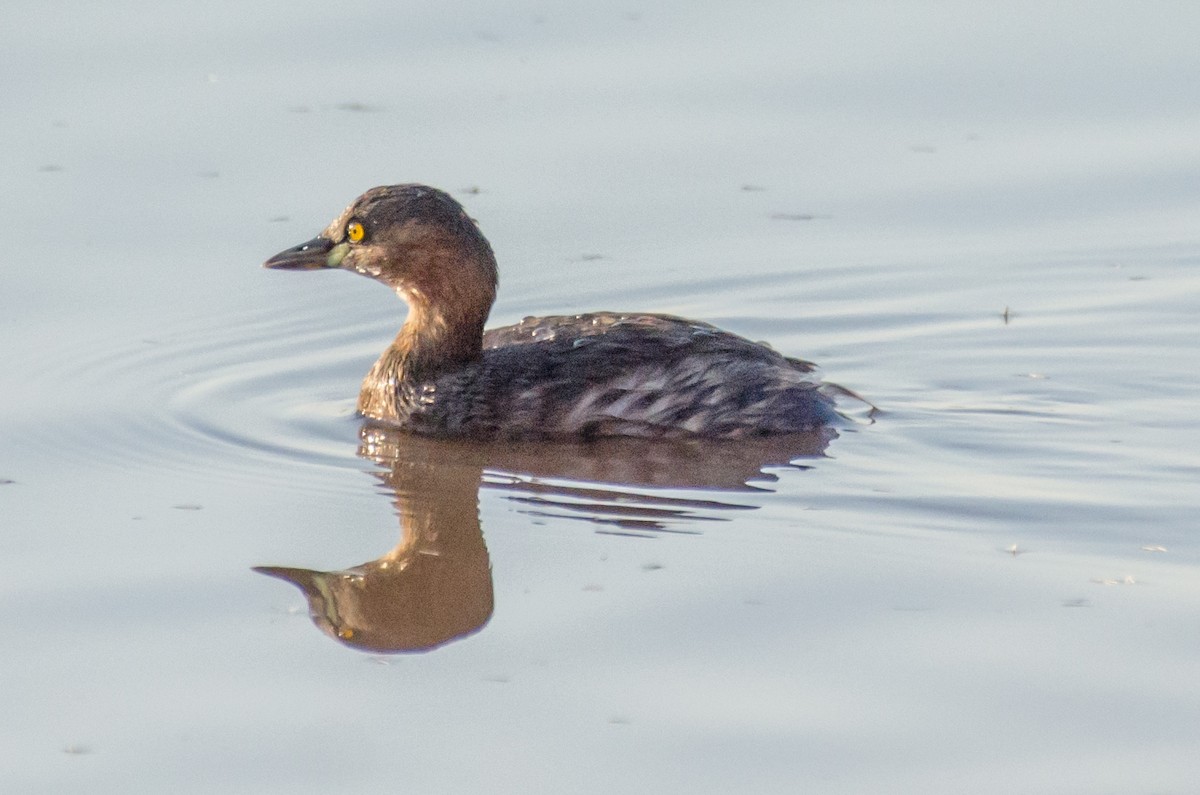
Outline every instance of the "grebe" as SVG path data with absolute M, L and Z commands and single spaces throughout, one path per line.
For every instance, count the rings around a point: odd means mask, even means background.
M 446 193 L 421 184 L 375 187 L 358 198 L 316 238 L 269 258 L 263 267 L 289 270 L 342 269 L 368 276 L 394 289 L 410 308 L 405 324 L 364 379 L 356 408 L 365 417 L 419 434 L 483 439 L 591 438 L 604 436 L 737 438 L 813 431 L 838 416 L 828 392 L 845 392 L 813 378 L 814 365 L 707 324 L 662 314 L 600 312 L 570 316 L 530 317 L 514 325 L 484 331 L 497 287 L 497 267 L 491 246 L 460 204 Z

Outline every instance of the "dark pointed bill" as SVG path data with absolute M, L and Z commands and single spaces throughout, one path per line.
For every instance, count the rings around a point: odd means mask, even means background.
M 329 263 L 329 255 L 334 246 L 332 241 L 324 237 L 317 237 L 309 241 L 281 252 L 268 259 L 264 264 L 265 268 L 277 269 L 298 270 L 320 269 L 334 266 Z

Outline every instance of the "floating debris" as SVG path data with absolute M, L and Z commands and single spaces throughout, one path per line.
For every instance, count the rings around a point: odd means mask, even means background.
M 1137 584 L 1136 580 L 1130 575 L 1126 575 L 1123 579 L 1092 579 L 1091 582 L 1107 586 L 1114 585 L 1133 585 Z
M 382 110 L 380 107 L 360 102 L 345 102 L 333 106 L 338 110 L 350 112 L 370 113 L 379 112 Z

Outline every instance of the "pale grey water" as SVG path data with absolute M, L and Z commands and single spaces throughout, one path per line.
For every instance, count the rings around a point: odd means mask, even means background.
M 0 726 L 0 790 L 18 792 L 421 790 L 435 792 L 1193 792 L 1200 773 L 1200 513 L 1200 353 L 1200 12 L 1183 5 L 1017 4 L 1000 9 L 878 4 L 638 5 L 611 9 L 521 4 L 500 10 L 470 2 L 438 5 L 218 4 L 189 10 L 137 4 L 9 5 L 0 63 L 1 225 L 9 251 L 2 294 L 0 473 L 3 721 Z M 821 363 L 828 378 L 861 391 L 884 410 L 875 425 L 851 425 L 805 468 L 770 467 L 755 491 L 627 488 L 611 502 L 564 476 L 537 502 L 494 462 L 478 501 L 496 608 L 482 630 L 422 655 L 366 655 L 317 632 L 297 591 L 251 566 L 350 567 L 383 555 L 399 537 L 393 500 L 362 457 L 352 408 L 359 378 L 398 325 L 403 309 L 379 286 L 342 274 L 279 274 L 258 269 L 265 256 L 312 236 L 367 186 L 420 180 L 457 192 L 501 257 L 502 287 L 493 325 L 544 312 L 643 309 L 699 317 Z M 653 528 L 605 523 L 613 503 L 644 512 L 664 497 L 699 503 Z

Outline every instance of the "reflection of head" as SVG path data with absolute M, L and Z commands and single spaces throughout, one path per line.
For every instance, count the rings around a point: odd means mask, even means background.
M 322 572 L 288 567 L 260 567 L 255 570 L 293 583 L 305 594 L 314 623 L 329 635 L 354 648 L 378 652 L 407 652 L 428 650 L 479 629 L 489 620 L 493 609 L 493 590 L 489 560 L 479 522 L 477 500 L 482 468 L 475 462 L 436 456 L 436 448 L 422 447 L 427 456 L 399 454 L 407 445 L 391 448 L 393 455 L 374 459 L 388 468 L 375 473 L 385 488 L 394 494 L 402 530 L 400 544 L 380 558 L 345 571 Z
M 476 550 L 450 549 L 427 553 L 420 550 L 400 561 L 389 556 L 348 571 L 323 572 L 283 567 L 260 567 L 255 570 L 293 583 L 306 595 L 314 624 L 349 647 L 376 652 L 407 652 L 427 650 L 480 629 L 490 617 L 493 609 L 493 595 L 487 555 L 480 536 Z

